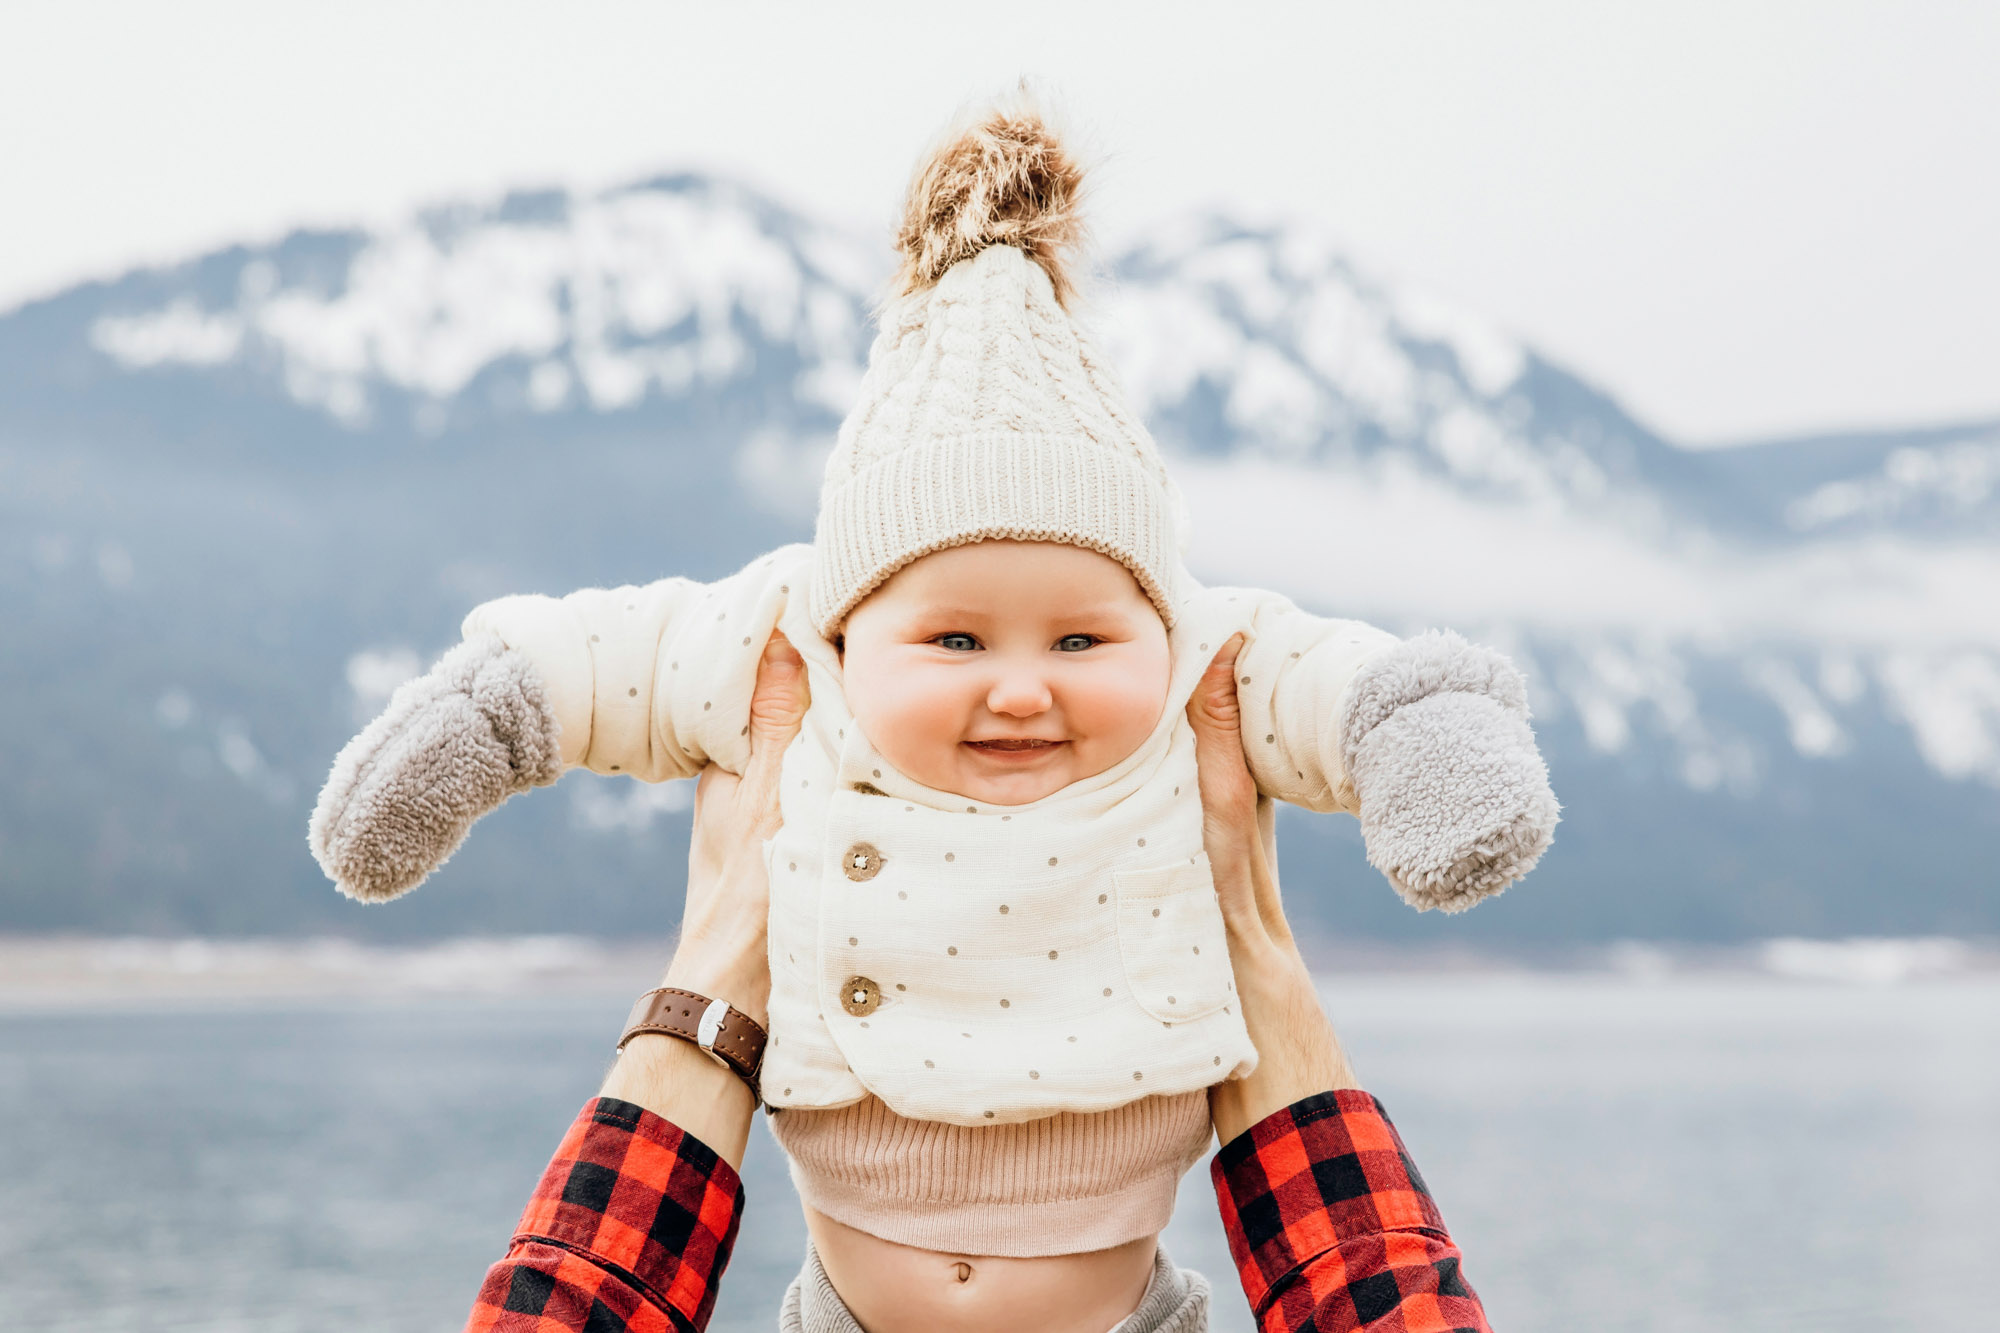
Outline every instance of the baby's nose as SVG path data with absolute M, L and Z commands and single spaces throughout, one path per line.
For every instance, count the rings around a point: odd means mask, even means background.
M 1037 676 L 1019 673 L 1011 673 L 993 682 L 986 700 L 989 711 L 999 715 L 1014 717 L 1033 716 L 1048 710 L 1052 702 L 1052 697 L 1046 683 Z

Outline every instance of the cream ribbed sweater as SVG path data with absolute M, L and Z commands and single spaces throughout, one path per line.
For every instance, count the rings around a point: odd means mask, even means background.
M 839 658 L 810 616 L 811 547 L 780 549 L 713 586 L 673 578 L 645 586 L 496 600 L 467 616 L 465 634 L 494 634 L 536 664 L 560 724 L 563 763 L 653 781 L 693 776 L 711 761 L 738 772 L 748 757 L 748 708 L 763 644 L 780 627 L 806 659 L 813 703 L 783 769 L 782 828 L 767 848 L 771 875 L 771 1035 L 762 1078 L 765 1098 L 777 1108 L 850 1106 L 871 1092 L 903 1117 L 965 1125 L 1023 1122 L 1063 1112 L 1103 1111 L 1152 1095 L 1190 1092 L 1252 1069 L 1256 1057 L 1236 1008 L 1222 922 L 1203 851 L 1193 738 L 1183 709 L 1218 646 L 1239 630 L 1247 639 L 1237 664 L 1247 760 L 1263 794 L 1319 811 L 1357 808 L 1340 756 L 1340 698 L 1362 663 L 1398 640 L 1360 622 L 1314 618 L 1273 593 L 1185 586 L 1169 641 L 1174 664 L 1163 718 L 1148 742 L 1114 768 L 1027 806 L 990 808 L 909 781 L 873 750 L 844 705 Z

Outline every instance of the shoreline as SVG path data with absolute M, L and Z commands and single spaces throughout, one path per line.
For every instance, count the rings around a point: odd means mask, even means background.
M 562 935 L 463 937 L 403 944 L 362 943 L 338 938 L 231 938 L 49 935 L 0 935 L 0 1011 L 292 999 L 410 1000 L 635 995 L 655 984 L 673 948 L 671 939 L 609 941 Z M 1509 949 L 1358 941 L 1305 941 L 1302 948 L 1315 973 L 1328 980 L 1346 977 L 1572 978 L 1643 984 L 1699 979 L 1886 987 L 1944 979 L 2000 976 L 2000 939 L 1878 938 L 1822 940 L 1779 938 L 1723 945 L 1638 941 Z

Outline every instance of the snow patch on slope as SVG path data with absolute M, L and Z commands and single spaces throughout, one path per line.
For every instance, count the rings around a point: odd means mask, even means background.
M 1610 481 L 1584 445 L 1535 426 L 1533 404 L 1511 392 L 1530 362 L 1524 345 L 1494 327 L 1432 297 L 1391 291 L 1362 276 L 1324 236 L 1307 227 L 1255 232 L 1212 218 L 1169 227 L 1120 264 L 1120 284 L 1098 313 L 1102 333 L 1138 412 L 1172 435 L 1181 413 L 1194 412 L 1191 432 L 1211 428 L 1205 394 L 1242 450 L 1279 458 L 1342 462 L 1395 448 L 1472 487 L 1550 508 L 1606 496 Z
M 185 296 L 158 310 L 103 317 L 92 328 L 93 345 L 125 367 L 212 366 L 261 352 L 274 359 L 290 396 L 351 423 L 366 421 L 380 385 L 441 402 L 459 395 L 487 368 L 519 359 L 531 363 L 521 388 L 528 408 L 548 412 L 580 399 L 599 412 L 631 407 L 651 391 L 674 396 L 744 376 L 753 368 L 748 335 L 797 348 L 820 370 L 800 386 L 831 410 L 844 410 L 865 340 L 862 310 L 847 282 L 855 264 L 831 280 L 768 228 L 749 197 L 719 188 L 684 191 L 645 188 L 573 200 L 558 219 L 452 226 L 420 218 L 376 236 L 354 259 L 338 291 L 278 283 L 269 261 L 248 266 L 233 306 L 206 310 Z
M 126 367 L 145 369 L 172 364 L 203 367 L 221 365 L 235 358 L 243 343 L 244 325 L 233 313 L 213 314 L 202 309 L 192 298 L 181 297 L 159 310 L 143 314 L 98 319 L 90 331 L 92 346 Z
M 1497 398 L 1518 380 L 1527 367 L 1526 346 L 1491 322 L 1429 294 L 1411 288 L 1397 297 L 1396 310 L 1401 325 L 1417 336 L 1440 342 L 1451 348 L 1464 374 L 1476 390 L 1489 399 Z
M 1905 447 L 1890 453 L 1876 475 L 1825 483 L 1788 504 L 1784 520 L 1796 531 L 1807 532 L 1852 519 L 1883 521 L 1929 510 L 1949 515 L 1975 510 L 2000 491 L 2000 439 L 1988 441 L 1966 441 L 1939 448 Z
M 1911 651 L 1893 653 L 1883 662 L 1880 678 L 1892 707 L 1907 721 L 1926 760 L 1943 775 L 1957 779 L 1975 778 L 2000 787 L 2000 662 L 1992 654 L 1969 650 L 1924 653 Z

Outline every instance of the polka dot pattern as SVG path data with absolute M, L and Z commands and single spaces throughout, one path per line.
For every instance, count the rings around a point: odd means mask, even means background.
M 1199 865 L 1198 791 L 1191 752 L 1144 760 L 1146 779 L 1056 798 L 1022 813 L 918 791 L 882 764 L 873 802 L 855 784 L 873 771 L 865 737 L 847 745 L 837 666 L 804 621 L 808 550 L 788 547 L 724 585 L 592 592 L 574 637 L 587 638 L 595 689 L 556 683 L 570 697 L 627 698 L 633 719 L 648 717 L 637 701 L 651 697 L 655 734 L 624 738 L 600 707 L 590 766 L 652 780 L 689 771 L 709 754 L 739 761 L 750 731 L 742 705 L 774 609 L 810 662 L 817 705 L 801 739 L 784 757 L 786 834 L 773 865 L 773 956 L 794 959 L 772 979 L 773 1055 L 765 1083 L 795 1105 L 839 1104 L 862 1091 L 817 1013 L 856 1032 L 868 1021 L 907 1077 L 934 1085 L 925 1113 L 963 1123 L 1022 1120 L 1024 1105 L 1055 1109 L 1081 1085 L 1122 1085 L 1126 1097 L 1198 1087 L 1247 1059 L 1239 1025 L 1203 979 L 1227 975 L 1221 923 L 1188 916 L 1178 898 L 1128 891 L 1126 872 Z M 1325 718 L 1294 719 L 1280 700 L 1335 697 L 1355 666 L 1393 639 L 1352 623 L 1331 625 L 1264 593 L 1188 589 L 1175 627 L 1176 689 L 1191 681 L 1184 650 L 1197 644 L 1202 668 L 1230 635 L 1252 629 L 1236 667 L 1253 772 L 1266 795 L 1318 804 L 1342 787 L 1318 765 Z M 860 1020 L 838 1007 L 842 965 L 884 980 L 883 1009 Z M 887 855 L 877 878 L 855 881 L 841 874 L 840 852 L 862 839 Z M 657 674 L 660 645 L 673 644 L 669 678 Z M 669 634 L 661 632 L 664 616 L 684 617 Z M 1312 689 L 1287 689 L 1310 673 Z M 961 1027 L 972 1035 L 939 1047 Z
M 1218 1011 L 1222 987 L 1204 984 L 1228 963 L 1219 922 L 1186 914 L 1179 886 L 1206 883 L 1192 753 L 1174 753 L 1149 768 L 1152 796 L 1138 783 L 1100 791 L 1086 807 L 1058 799 L 1021 813 L 918 788 L 872 755 L 866 736 L 845 737 L 851 717 L 812 722 L 785 760 L 786 837 L 774 868 L 773 932 L 813 930 L 772 985 L 774 1082 L 790 1105 L 839 1105 L 873 1086 L 902 1113 L 969 1124 L 1030 1120 L 1086 1095 L 1123 1099 L 1203 1088 L 1250 1056 L 1239 1021 Z M 1296 640 L 1239 662 L 1238 687 L 1260 687 L 1244 730 L 1275 750 L 1287 788 L 1318 749 L 1280 736 L 1270 705 Z M 709 706 L 692 714 L 711 729 L 696 735 L 683 701 L 681 730 L 669 742 L 695 741 L 694 754 L 717 750 L 715 719 L 743 727 L 739 688 L 715 686 L 687 638 L 681 666 L 699 668 L 679 690 Z M 766 620 L 708 632 L 705 652 L 753 660 Z M 881 978 L 879 1007 L 862 1017 L 845 1014 L 839 1002 L 842 970 Z M 844 874 L 841 852 L 865 841 L 874 851 L 869 880 Z M 1235 628 L 1210 617 L 1198 641 L 1207 654 Z M 881 1061 L 860 1085 L 845 1065 Z M 815 681 L 838 685 L 809 650 Z M 652 689 L 628 672 L 615 688 Z M 1167 877 L 1133 889 L 1132 873 Z M 826 1020 L 813 1021 L 815 992 L 825 1005 Z M 1261 782 L 1271 761 L 1252 757 Z

